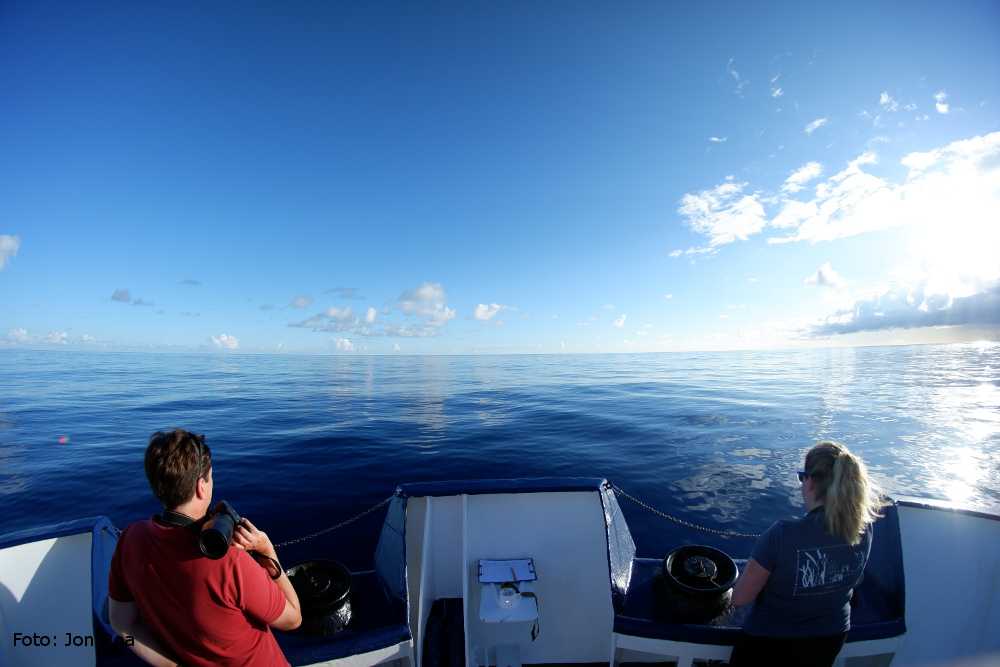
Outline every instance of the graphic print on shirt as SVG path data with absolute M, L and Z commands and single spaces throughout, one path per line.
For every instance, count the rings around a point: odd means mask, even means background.
M 847 544 L 836 546 L 799 550 L 797 556 L 795 586 L 793 593 L 795 596 L 823 594 L 855 587 L 865 566 L 865 556 Z

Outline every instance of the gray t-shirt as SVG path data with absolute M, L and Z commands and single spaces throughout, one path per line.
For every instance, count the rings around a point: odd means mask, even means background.
M 780 520 L 767 529 L 754 546 L 751 557 L 772 574 L 752 607 L 744 624 L 744 631 L 749 635 L 771 637 L 805 637 L 834 635 L 850 630 L 850 601 L 855 587 L 860 584 L 871 547 L 871 533 L 866 530 L 857 546 L 851 546 L 842 537 L 826 534 L 823 529 L 823 506 L 796 520 Z

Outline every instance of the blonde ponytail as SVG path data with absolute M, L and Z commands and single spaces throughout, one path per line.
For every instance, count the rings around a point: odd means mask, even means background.
M 806 456 L 805 472 L 815 481 L 817 498 L 822 500 L 825 506 L 825 529 L 827 533 L 841 536 L 851 545 L 858 544 L 867 526 L 880 516 L 879 511 L 884 505 L 877 487 L 868 475 L 867 469 L 861 458 L 853 454 L 845 446 L 825 440 L 811 449 Z

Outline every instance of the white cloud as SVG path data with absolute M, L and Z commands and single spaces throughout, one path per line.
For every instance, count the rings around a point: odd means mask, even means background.
M 749 82 L 741 77 L 740 73 L 731 67 L 733 66 L 735 59 L 731 57 L 726 66 L 726 70 L 734 80 L 735 84 L 734 93 L 741 97 L 743 89 Z
M 330 307 L 318 316 L 321 317 L 344 322 L 357 319 L 352 314 L 351 307 L 342 308 L 334 307 Z
M 512 307 L 494 303 L 492 304 L 478 304 L 469 318 L 483 322 L 484 324 L 498 326 L 505 324 L 499 320 L 493 321 L 493 318 L 500 312 L 506 310 L 517 310 Z
M 345 338 L 332 338 L 331 340 L 335 344 L 337 351 L 344 351 L 353 352 L 355 349 L 353 343 L 349 339 Z
M 910 168 L 908 180 L 920 178 L 936 168 L 945 175 L 957 177 L 966 182 L 972 182 L 974 189 L 996 189 L 998 185 L 998 167 L 997 162 L 1000 158 L 1000 132 L 954 142 L 943 148 L 925 152 L 914 152 L 901 159 L 902 164 Z
M 899 247 L 890 250 L 900 259 L 891 271 L 895 284 L 838 311 L 812 330 L 817 333 L 838 333 L 904 326 L 992 323 L 985 309 L 997 303 L 1000 277 L 1000 177 L 1000 132 L 951 143 L 936 150 L 908 154 L 899 161 L 910 173 L 896 182 L 874 175 L 868 167 L 879 162 L 875 152 L 864 153 L 839 172 L 817 183 L 812 197 L 802 200 L 792 198 L 788 189 L 775 196 L 754 195 L 755 202 L 770 209 L 770 217 L 761 212 L 753 224 L 744 226 L 749 235 L 765 225 L 788 230 L 784 237 L 767 239 L 769 243 L 830 241 L 905 225 L 908 229 Z M 716 222 L 734 219 L 747 211 L 746 205 L 737 206 L 744 183 L 735 194 L 730 190 L 689 195 L 684 200 L 692 229 L 707 236 L 713 252 L 724 227 Z M 845 288 L 847 281 L 826 264 L 805 282 L 823 289 L 821 303 L 840 303 L 856 301 Z M 807 176 L 821 177 L 819 168 L 799 169 L 784 184 L 801 185 Z M 703 252 L 707 249 L 691 249 L 688 253 Z
M 627 316 L 627 315 L 623 314 L 620 318 L 611 324 L 615 327 L 621 328 L 624 324 L 626 320 Z
M 892 112 L 896 111 L 898 108 L 898 104 L 886 91 L 881 94 L 880 100 L 879 104 L 884 110 Z
M 48 336 L 46 342 L 64 345 L 68 343 L 68 332 L 51 332 Z
M 709 138 L 709 141 L 719 143 L 725 142 L 729 139 L 726 137 L 714 137 L 714 136 Z
M 835 311 L 810 329 L 813 335 L 840 334 L 891 329 L 941 326 L 976 325 L 1000 325 L 1000 284 L 985 292 L 963 297 L 953 298 L 947 295 L 927 293 L 925 282 L 912 287 L 895 286 L 883 293 L 869 298 L 857 301 L 852 308 Z
M 421 322 L 405 325 L 388 321 L 380 327 L 376 327 L 380 315 L 388 317 L 392 312 L 392 308 L 386 307 L 380 310 L 370 306 L 360 317 L 353 313 L 351 307 L 331 307 L 322 312 L 296 323 L 289 323 L 289 327 L 306 328 L 316 331 L 339 333 L 349 333 L 368 337 L 391 336 L 418 338 L 442 335 L 441 327 L 448 321 L 455 317 L 455 311 L 445 306 L 445 293 L 439 284 L 424 283 L 420 288 L 404 292 L 395 303 L 400 312 L 406 316 L 424 318 Z
M 686 223 L 694 232 L 708 236 L 710 248 L 729 243 L 738 239 L 747 240 L 749 236 L 762 230 L 766 223 L 763 207 L 758 194 L 744 195 L 743 190 L 749 183 L 736 183 L 730 180 L 711 190 L 705 190 L 695 194 L 687 194 L 680 201 L 681 206 L 676 211 L 687 219 Z
M 313 301 L 313 297 L 310 295 L 299 295 L 290 303 L 291 307 L 301 309 L 307 308 Z
M 332 293 L 336 293 L 340 299 L 362 299 L 364 298 L 356 287 L 333 287 L 324 290 L 323 294 Z
M 997 325 L 1000 318 L 1000 227 L 995 222 L 1000 219 L 1000 132 L 950 144 L 942 149 L 908 155 L 901 162 L 911 170 L 905 182 L 891 187 L 898 203 L 889 214 L 902 219 L 910 226 L 907 244 L 898 250 L 905 261 L 893 270 L 894 284 L 833 313 L 811 329 L 819 335 L 898 328 L 962 325 Z
M 397 307 L 405 314 L 420 317 L 427 319 L 418 328 L 423 331 L 429 333 L 438 329 L 455 317 L 455 310 L 445 307 L 446 295 L 440 283 L 423 283 L 418 289 L 404 292 L 397 300 Z
M 771 96 L 775 98 L 782 96 L 784 94 L 782 88 L 780 87 L 776 87 L 778 88 L 773 88 L 771 92 Z
M 815 198 L 808 203 L 784 198 L 780 203 L 781 208 L 771 224 L 778 227 L 793 228 L 794 233 L 788 237 L 769 239 L 771 243 L 794 241 L 827 241 L 904 224 L 950 230 L 952 238 L 967 239 L 972 235 L 990 234 L 1000 216 L 1000 132 L 955 142 L 944 148 L 906 155 L 900 162 L 911 170 L 903 183 L 893 184 L 866 172 L 864 166 L 878 162 L 875 153 L 863 154 L 845 169 L 817 187 Z M 955 235 L 957 225 L 968 231 L 965 235 Z M 940 251 L 929 247 L 925 251 L 932 256 Z M 981 239 L 976 245 L 982 247 Z
M 375 335 L 371 328 L 361 324 L 361 319 L 353 314 L 351 307 L 342 308 L 331 307 L 320 313 L 295 324 L 289 324 L 289 326 L 301 328 L 309 328 L 316 331 L 333 332 L 344 332 L 359 333 L 363 335 Z M 368 317 L 373 309 L 369 309 L 366 315 L 366 322 Z
M 16 344 L 41 345 L 69 345 L 69 337 L 67 332 L 45 331 L 38 333 L 30 333 L 24 328 L 12 329 L 7 335 L 7 340 Z
M 429 283 L 425 282 L 418 289 L 405 291 L 397 300 L 400 310 L 411 311 L 420 316 L 429 316 L 435 314 L 446 299 L 446 295 L 440 283 Z
M 218 337 L 214 336 L 211 337 L 211 341 L 215 347 L 222 349 L 239 350 L 239 343 L 238 339 L 232 336 L 222 333 Z
M 779 228 L 797 228 L 802 225 L 804 221 L 811 219 L 818 215 L 819 211 L 819 207 L 815 201 L 804 202 L 796 200 L 788 200 L 781 202 L 781 208 L 770 222 L 770 225 Z M 778 239 L 770 239 L 769 242 L 773 243 L 781 241 Z
M 838 273 L 832 268 L 830 262 L 826 262 L 813 274 L 805 279 L 804 283 L 808 286 L 832 289 L 841 289 L 847 286 L 847 281 Z
M 849 164 L 847 168 L 817 186 L 815 199 L 807 202 L 789 199 L 781 200 L 779 213 L 774 217 L 773 226 L 795 229 L 795 233 L 789 237 L 768 239 L 770 244 L 796 240 L 827 241 L 866 232 L 884 229 L 907 223 L 907 219 L 899 215 L 900 197 L 885 181 L 864 171 L 861 166 L 877 161 L 874 153 L 866 153 Z
M 680 256 L 685 252 L 683 251 L 678 249 L 673 251 L 668 254 L 668 257 L 675 258 Z
M 402 349 L 398 343 L 393 343 L 393 351 L 398 352 Z
M 785 184 L 782 188 L 782 192 L 794 193 L 804 189 L 804 184 L 822 175 L 823 167 L 819 162 L 812 161 L 802 167 L 786 179 Z
M 822 118 L 814 121 L 808 124 L 805 128 L 805 132 L 810 135 L 818 128 L 828 124 L 828 118 Z
M 950 110 L 949 105 L 944 102 L 949 97 L 944 90 L 939 92 L 935 94 L 936 106 L 937 111 L 942 114 L 947 114 Z
M 20 241 L 18 236 L 0 235 L 0 271 L 4 268 L 9 260 L 18 253 Z
M 718 245 L 748 238 L 768 226 L 792 230 L 788 237 L 768 239 L 769 244 L 796 241 L 827 241 L 900 225 L 919 223 L 938 227 L 962 224 L 970 229 L 993 230 L 1000 215 L 1000 132 L 952 143 L 942 149 L 908 154 L 900 162 L 911 171 L 902 183 L 892 183 L 866 171 L 866 166 L 878 163 L 877 153 L 867 152 L 850 162 L 843 170 L 816 184 L 813 198 L 804 201 L 786 196 L 804 189 L 803 184 L 822 175 L 822 166 L 817 162 L 808 163 L 791 174 L 777 197 L 765 197 L 761 193 L 743 194 L 749 183 L 734 183 L 731 178 L 717 188 L 683 196 L 678 211 L 692 230 L 709 238 L 709 247 L 671 252 L 671 257 L 714 251 Z M 765 203 L 775 211 L 769 220 L 764 208 Z

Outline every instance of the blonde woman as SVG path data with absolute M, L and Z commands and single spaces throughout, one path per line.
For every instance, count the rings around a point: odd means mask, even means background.
M 745 569 L 733 589 L 732 604 L 738 606 L 754 605 L 748 614 L 729 663 L 733 667 L 764 664 L 827 667 L 832 665 L 843 644 L 850 626 L 850 602 L 854 589 L 861 581 L 871 546 L 870 524 L 878 517 L 882 502 L 862 460 L 840 444 L 826 441 L 813 446 L 805 457 L 805 469 L 798 473 L 802 497 L 808 513 L 800 519 L 777 521 L 758 539 Z

